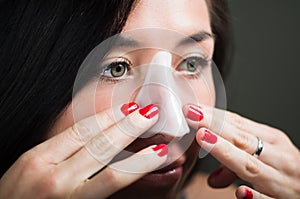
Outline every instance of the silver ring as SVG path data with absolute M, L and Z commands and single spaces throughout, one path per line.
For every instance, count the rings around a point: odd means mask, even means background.
M 263 149 L 264 145 L 263 146 L 263 141 L 258 137 L 257 136 L 258 143 L 256 151 L 252 154 L 253 156 L 258 157 L 261 153 Z

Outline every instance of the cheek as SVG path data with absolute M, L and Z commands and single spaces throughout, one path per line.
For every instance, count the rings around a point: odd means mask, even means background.
M 100 86 L 96 87 L 94 83 L 94 85 L 90 85 L 84 88 L 78 93 L 76 95 L 73 99 L 71 104 L 65 109 L 63 111 L 55 123 L 53 127 L 49 132 L 47 137 L 49 138 L 58 134 L 74 124 L 77 121 L 79 121 L 85 118 L 93 115 L 111 107 L 112 91 L 112 86 Z
M 81 90 L 75 97 L 72 102 L 71 112 L 72 112 L 74 118 L 74 122 L 79 121 L 85 118 L 93 115 L 100 112 L 104 111 L 104 110 L 112 107 L 112 96 L 113 86 L 111 85 L 101 85 L 96 83 L 92 83 L 86 87 Z
M 190 82 L 193 92 L 198 103 L 203 104 L 210 106 L 214 106 L 216 98 L 215 89 L 212 77 L 211 75 L 204 77 L 199 80 L 194 81 Z
M 94 99 L 95 99 L 94 106 L 96 114 L 97 113 L 103 111 L 103 110 L 111 108 L 113 103 L 112 101 L 113 95 L 113 86 L 98 86 Z
M 215 102 L 215 96 L 214 89 L 209 89 L 207 85 L 203 84 L 197 84 L 197 90 L 196 94 L 197 100 L 200 104 L 204 104 L 210 106 L 214 106 Z

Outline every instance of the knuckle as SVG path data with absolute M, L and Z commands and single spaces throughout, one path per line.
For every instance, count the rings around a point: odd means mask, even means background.
M 39 197 L 37 198 L 61 198 L 62 194 L 61 185 L 61 181 L 60 177 L 56 174 L 55 173 L 51 173 L 51 175 L 47 175 L 47 177 L 41 178 L 36 188 L 37 194 Z
M 118 186 L 119 188 L 121 181 L 119 176 L 118 178 L 117 172 L 112 169 L 109 169 L 106 173 L 105 178 L 105 182 L 113 189 L 118 189 Z
M 96 160 L 105 165 L 112 159 L 112 155 L 110 155 L 119 149 L 108 139 L 108 138 L 105 134 L 101 134 L 103 135 L 96 137 L 89 141 L 86 147 L 88 151 Z M 106 153 L 109 151 L 110 151 L 110 153 Z
M 27 170 L 34 170 L 39 169 L 43 162 L 43 161 L 37 153 L 32 150 L 26 152 L 22 155 L 20 157 L 18 162 L 22 168 L 26 171 Z
M 69 128 L 68 139 L 69 140 L 80 146 L 86 143 L 89 138 L 87 137 L 90 136 L 91 136 L 90 130 L 88 126 L 83 123 L 85 122 L 79 122 L 74 124 Z
M 255 159 L 251 156 L 247 156 L 247 159 L 245 167 L 246 174 L 248 178 L 253 178 L 251 179 L 255 178 L 260 175 L 260 166 L 257 159 Z
M 224 144 L 224 145 L 221 150 L 221 147 L 218 152 L 219 153 L 221 153 L 223 157 L 224 161 L 229 162 L 227 161 L 232 161 L 232 156 L 233 152 L 232 154 L 232 149 L 229 144 Z
M 242 117 L 239 115 L 235 113 L 231 113 L 233 114 L 231 115 L 233 124 L 239 129 L 243 129 L 246 127 L 244 127 L 245 125 L 242 120 Z
M 37 153 L 33 150 L 31 151 L 25 152 L 20 158 L 18 162 L 19 165 L 21 169 L 19 179 L 30 179 L 28 182 L 32 184 L 33 187 L 34 185 L 34 191 L 36 198 L 60 198 L 55 196 L 60 196 L 62 192 L 59 191 L 60 183 L 59 176 L 53 171 L 56 169 L 49 167 L 45 167 L 45 163 L 43 159 L 39 157 L 38 153 Z
M 250 147 L 254 144 L 252 144 L 250 139 L 248 135 L 240 131 L 238 132 L 237 132 L 235 137 L 233 139 L 233 144 L 237 147 L 241 149 L 246 151 L 251 152 L 250 149 Z
M 151 120 L 144 120 L 140 119 L 140 116 L 136 117 L 138 113 L 134 113 L 129 116 L 125 118 L 117 124 L 118 131 L 122 134 L 119 135 L 126 136 L 123 138 L 136 138 L 143 132 L 151 126 Z
M 280 143 L 285 142 L 290 139 L 288 137 L 283 131 L 282 131 L 278 129 L 270 127 L 268 127 L 268 132 L 271 132 L 268 135 L 269 143 L 273 145 L 276 144 Z
M 106 126 L 110 126 L 110 125 L 115 123 L 115 121 L 112 115 L 109 111 L 105 111 L 100 114 L 101 115 L 96 115 L 96 117 L 97 123 L 100 129 L 100 130 L 104 130 L 108 127 Z
M 95 152 L 100 152 L 109 150 L 113 146 L 114 146 L 110 139 L 104 134 L 103 135 L 96 137 L 89 141 L 88 146 L 90 146 L 90 148 L 95 150 Z
M 287 172 L 289 175 L 296 176 L 300 178 L 300 162 L 299 157 L 297 153 L 296 154 L 291 152 L 292 153 L 286 154 L 285 158 L 285 162 L 289 162 L 288 167 Z

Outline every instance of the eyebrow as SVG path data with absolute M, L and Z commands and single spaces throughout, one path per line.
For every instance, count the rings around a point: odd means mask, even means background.
M 117 36 L 112 43 L 113 45 L 111 46 L 122 47 L 139 47 L 140 45 L 140 43 L 136 40 L 126 37 L 120 36 L 121 35 Z
M 200 31 L 200 32 L 193 34 L 188 37 L 185 38 L 179 42 L 177 46 L 180 46 L 188 44 L 195 42 L 200 42 L 210 38 L 214 39 L 214 35 L 213 34 L 206 31 Z
M 194 42 L 200 42 L 210 38 L 214 39 L 214 35 L 213 34 L 206 31 L 200 31 L 200 32 L 193 34 L 185 38 L 178 42 L 179 43 L 175 46 L 180 46 L 190 44 Z M 119 35 L 117 38 L 116 37 L 112 43 L 112 46 L 121 47 L 139 47 L 141 46 L 140 42 L 131 38 L 125 37 Z

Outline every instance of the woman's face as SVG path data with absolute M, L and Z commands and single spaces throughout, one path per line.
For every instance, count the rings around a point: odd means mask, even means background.
M 149 28 L 161 29 L 179 33 L 187 38 L 192 37 L 203 38 L 196 41 L 199 48 L 204 50 L 201 56 L 208 60 L 212 58 L 214 47 L 214 39 L 208 35 L 212 35 L 208 10 L 205 0 L 143 0 L 138 2 L 130 14 L 124 27 L 122 32 L 133 32 L 137 29 L 142 29 L 149 30 Z M 140 180 L 129 187 L 116 194 L 132 196 L 144 193 L 152 197 L 166 195 L 170 197 L 174 197 L 174 193 L 182 187 L 183 183 L 191 170 L 197 159 L 199 148 L 194 141 L 189 147 L 172 165 L 182 166 L 182 172 L 172 168 L 168 170 Z M 87 97 L 90 91 L 88 85 L 84 88 L 73 98 L 72 105 L 68 106 L 67 110 L 61 115 L 49 135 L 54 136 L 74 123 L 74 107 L 77 107 L 76 114 L 76 120 L 85 118 L 95 112 L 100 112 L 106 109 L 111 108 L 114 95 L 114 89 L 121 82 L 115 81 L 111 81 L 111 70 L 109 76 L 101 77 L 102 80 L 97 82 L 97 87 L 95 96 L 94 111 L 85 108 L 90 101 Z M 126 67 L 134 68 L 144 64 L 149 64 L 154 55 L 162 49 L 149 48 L 135 51 L 130 53 L 126 53 L 112 50 L 113 54 L 108 60 L 112 62 L 125 61 Z M 187 80 L 194 92 L 198 102 L 209 105 L 214 105 L 215 98 L 214 94 L 208 85 L 213 85 L 212 75 L 210 67 L 204 68 L 206 75 L 204 81 L 198 80 L 202 77 L 200 76 L 197 81 L 193 78 Z M 134 151 L 144 147 L 145 144 L 167 143 L 171 141 L 172 137 L 160 133 L 150 138 L 144 139 L 139 139 L 131 144 L 127 149 Z M 137 40 L 145 42 L 150 46 L 155 43 L 161 43 L 160 37 L 153 37 L 150 33 L 144 37 L 140 35 L 136 35 Z M 172 65 L 175 70 L 178 70 L 180 64 L 180 70 L 187 70 L 183 61 L 186 57 L 180 57 L 176 60 L 178 56 L 173 56 Z M 117 76 L 124 76 L 126 75 L 121 67 L 112 72 Z M 177 43 L 176 37 L 165 42 L 168 43 Z M 190 47 L 187 45 L 183 46 L 184 51 Z M 103 80 L 103 78 L 109 79 L 109 82 Z M 163 41 L 168 40 L 166 36 Z M 204 32 L 205 37 L 202 37 Z

